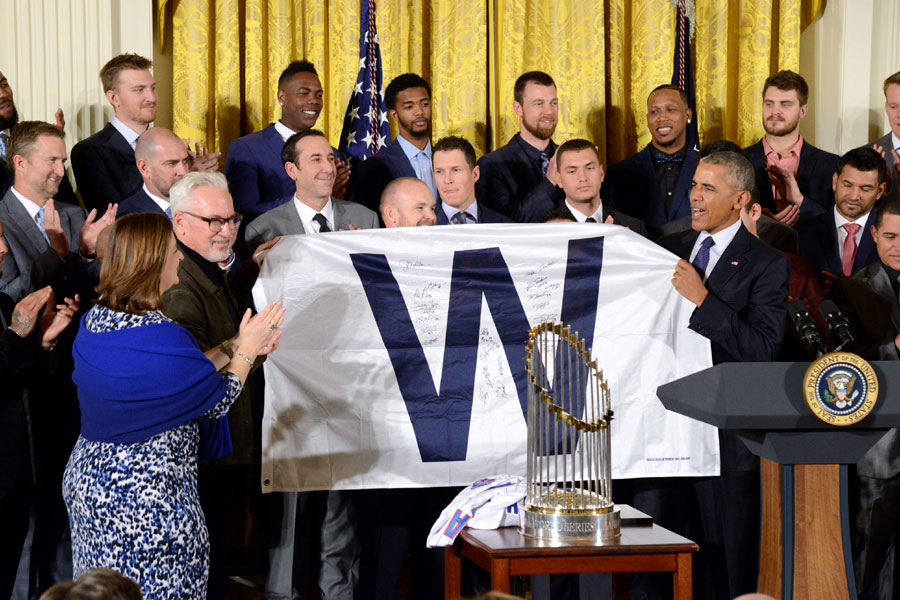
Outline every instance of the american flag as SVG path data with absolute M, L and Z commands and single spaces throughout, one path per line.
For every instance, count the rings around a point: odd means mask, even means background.
M 687 126 L 686 147 L 699 149 L 698 118 L 696 107 L 695 88 L 690 45 L 694 33 L 695 9 L 694 0 L 671 0 L 677 9 L 676 23 L 677 27 L 672 80 L 670 85 L 675 85 L 684 90 L 688 98 L 688 107 L 692 113 L 693 117 Z
M 390 142 L 390 131 L 385 107 L 379 42 L 376 27 L 376 8 L 374 0 L 361 0 L 361 5 L 359 67 L 357 80 L 347 108 L 342 130 L 339 149 L 361 161 L 373 155 Z

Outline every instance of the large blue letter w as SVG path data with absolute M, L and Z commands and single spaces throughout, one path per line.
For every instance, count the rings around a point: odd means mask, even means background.
M 482 296 L 486 301 L 503 346 L 524 415 L 526 408 L 525 345 L 530 325 L 499 247 L 455 252 L 453 261 L 440 392 L 436 390 L 424 353 L 398 284 L 384 254 L 352 254 L 351 259 L 363 285 L 380 333 L 392 363 L 413 427 L 422 460 L 428 462 L 465 460 L 466 456 L 481 322 Z M 603 237 L 569 241 L 561 319 L 584 337 L 587 347 L 592 346 L 603 249 Z

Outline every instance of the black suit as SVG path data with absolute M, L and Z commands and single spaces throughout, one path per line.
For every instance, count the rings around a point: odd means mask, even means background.
M 116 214 L 117 219 L 127 214 L 140 213 L 151 213 L 156 212 L 165 215 L 165 211 L 161 209 L 157 203 L 144 191 L 143 186 L 133 194 L 124 200 L 119 206 Z
M 73 148 L 71 154 L 72 166 L 80 194 L 87 210 L 97 207 L 98 213 L 103 213 L 109 203 L 120 203 L 142 187 L 143 180 L 137 167 L 133 148 L 110 122 L 102 130 L 79 142 Z
M 808 141 L 804 140 L 800 153 L 799 164 L 796 178 L 799 189 L 804 199 L 801 205 L 799 219 L 796 225 L 799 226 L 828 211 L 833 205 L 832 179 L 837 167 L 838 156 L 812 146 Z M 761 206 L 775 213 L 776 209 L 770 177 L 766 170 L 767 164 L 762 139 L 760 141 L 744 149 L 743 152 L 754 168 Z
M 898 506 L 900 502 L 900 432 L 894 428 L 876 444 L 850 472 L 850 485 L 853 553 L 856 585 L 860 600 L 866 600 L 897 596 L 896 583 L 884 590 L 885 583 L 881 575 L 891 544 L 898 552 Z M 900 303 L 889 278 L 877 257 L 874 262 L 850 278 L 843 278 L 835 282 L 832 291 L 834 301 L 851 323 L 856 344 L 850 350 L 869 360 L 900 360 L 894 340 L 900 330 Z
M 652 230 L 657 230 L 667 223 L 690 215 L 690 185 L 699 160 L 697 151 L 687 147 L 679 177 L 668 213 L 665 208 L 650 150 L 650 143 L 645 148 L 633 156 L 610 166 L 601 189 L 601 196 L 605 205 L 640 219 Z
M 28 424 L 28 404 L 26 388 L 26 377 L 32 366 L 38 363 L 40 355 L 34 336 L 23 339 L 7 328 L 14 305 L 12 298 L 0 292 L 0 374 L 3 381 L 3 390 L 0 396 L 0 533 L 0 597 L 5 598 L 11 597 L 20 555 L 28 528 L 33 477 Z
M 729 598 L 755 590 L 758 558 L 760 498 L 758 461 L 734 435 L 720 431 L 721 476 L 705 478 L 670 478 L 637 480 L 634 484 L 636 507 L 652 515 L 660 525 L 700 540 L 701 552 L 696 564 L 700 573 L 695 579 L 695 589 L 703 590 L 694 597 Z M 742 225 L 706 279 L 707 296 L 691 315 L 688 326 L 711 341 L 713 363 L 740 361 L 769 361 L 774 359 L 783 336 L 790 266 L 786 258 L 751 235 Z M 660 245 L 688 261 L 699 232 L 687 231 L 660 240 Z M 699 507 L 700 520 L 694 532 L 691 528 L 691 507 Z M 650 597 L 667 597 L 665 584 Z M 669 579 L 664 582 L 672 590 Z
M 837 229 L 833 210 L 830 210 L 797 229 L 799 238 L 800 256 L 811 262 L 818 271 L 826 271 L 838 277 L 844 277 L 842 262 L 839 253 Z M 875 224 L 876 212 L 874 207 L 870 212 L 862 228 L 862 234 L 854 261 L 851 275 L 856 273 L 878 260 L 874 241 L 871 235 L 870 228 Z
M 517 132 L 507 144 L 483 156 L 478 162 L 480 176 L 476 184 L 476 197 L 489 208 L 518 222 L 537 222 L 543 214 L 557 207 L 563 202 L 565 195 L 562 189 L 549 181 L 533 158 L 529 154 Z M 551 145 L 547 151 L 552 155 L 551 149 L 556 149 Z

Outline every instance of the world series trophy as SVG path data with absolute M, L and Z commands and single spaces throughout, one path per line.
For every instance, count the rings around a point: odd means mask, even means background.
M 526 351 L 528 382 L 527 445 L 527 483 L 523 534 L 557 545 L 579 542 L 600 543 L 618 538 L 620 534 L 620 511 L 612 502 L 610 424 L 613 416 L 608 385 L 584 341 L 567 326 L 550 321 L 540 323 L 530 331 Z

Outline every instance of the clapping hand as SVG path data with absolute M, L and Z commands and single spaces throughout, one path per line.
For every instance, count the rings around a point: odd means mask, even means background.
M 96 254 L 96 250 L 98 237 L 105 228 L 115 222 L 118 204 L 108 204 L 108 208 L 102 217 L 96 220 L 97 210 L 92 209 L 84 223 L 81 230 L 81 251 L 86 255 L 92 256 Z
M 54 305 L 55 298 L 52 289 L 46 301 L 44 313 L 41 318 L 40 326 L 42 346 L 47 347 L 52 347 L 60 334 L 67 328 L 72 321 L 80 306 L 80 298 L 77 293 L 73 299 L 69 298 L 64 298 L 64 304 Z

